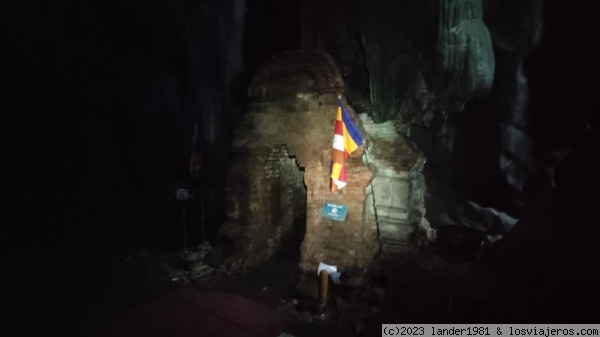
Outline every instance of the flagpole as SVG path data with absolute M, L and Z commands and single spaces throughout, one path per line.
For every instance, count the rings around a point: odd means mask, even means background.
M 204 178 L 203 169 L 200 170 L 201 190 L 201 241 L 202 239 L 201 244 L 204 244 L 205 240 L 204 225 L 205 225 L 204 198 Z
M 186 232 L 186 217 L 185 200 L 182 200 L 182 230 L 183 238 L 182 236 L 183 242 L 183 252 L 186 253 L 187 253 Z
M 205 240 L 205 192 L 204 169 L 204 160 L 205 156 L 204 147 L 204 142 L 199 142 L 200 148 L 199 150 L 201 154 L 201 159 L 199 163 L 199 170 L 200 190 L 201 224 L 201 244 L 204 244 Z
M 194 131 L 192 143 L 192 154 L 190 166 L 190 175 L 194 178 L 200 182 L 200 188 L 201 228 L 201 244 L 204 244 L 205 240 L 205 205 L 204 190 L 205 186 L 204 177 L 204 158 L 205 156 L 203 143 L 200 139 L 201 137 L 199 133 L 198 126 L 198 122 L 196 119 L 194 126 Z

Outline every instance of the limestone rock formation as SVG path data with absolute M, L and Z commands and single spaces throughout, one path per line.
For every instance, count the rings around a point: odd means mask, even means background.
M 490 35 L 483 21 L 482 0 L 440 0 L 439 35 L 437 47 L 441 60 L 441 71 L 450 78 L 449 83 L 445 83 L 446 89 L 452 94 L 457 95 L 466 101 L 476 97 L 482 97 L 488 94 L 491 88 L 494 77 L 495 58 Z
M 497 111 L 500 119 L 500 135 L 502 146 L 499 163 L 507 181 L 516 191 L 523 192 L 529 180 L 541 171 L 540 163 L 532 156 L 535 146 L 529 130 L 531 119 L 528 112 L 529 96 L 528 82 L 523 68 L 524 58 L 540 43 L 542 23 L 541 16 L 542 0 L 530 0 L 520 2 L 487 1 L 486 6 L 486 20 L 489 26 L 498 58 L 497 74 L 494 92 L 492 96 L 498 107 Z M 513 13 L 512 18 L 509 22 L 504 14 L 509 10 Z

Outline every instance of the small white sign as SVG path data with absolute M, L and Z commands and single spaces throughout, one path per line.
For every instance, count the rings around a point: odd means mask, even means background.
M 188 191 L 189 190 L 185 189 L 178 188 L 176 191 L 176 199 L 178 200 L 182 200 L 184 201 L 189 199 Z

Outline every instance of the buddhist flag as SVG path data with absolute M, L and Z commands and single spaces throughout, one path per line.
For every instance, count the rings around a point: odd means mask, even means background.
M 364 143 L 362 136 L 360 132 L 340 99 L 339 100 L 335 124 L 335 131 L 333 141 L 330 182 L 331 191 L 333 192 L 346 186 L 347 182 L 346 177 L 346 172 L 345 159 L 360 146 Z

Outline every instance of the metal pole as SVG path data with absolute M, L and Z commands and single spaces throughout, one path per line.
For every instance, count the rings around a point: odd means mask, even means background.
M 185 201 L 182 201 L 182 221 L 183 245 L 183 250 L 186 254 L 187 253 L 186 236 L 186 218 L 185 220 L 186 214 L 185 205 Z
M 203 175 L 202 173 L 201 193 L 201 240 L 202 238 L 201 244 L 204 244 L 205 240 L 205 234 L 204 230 L 205 222 L 205 213 L 204 208 L 205 204 L 204 197 L 204 188 Z

